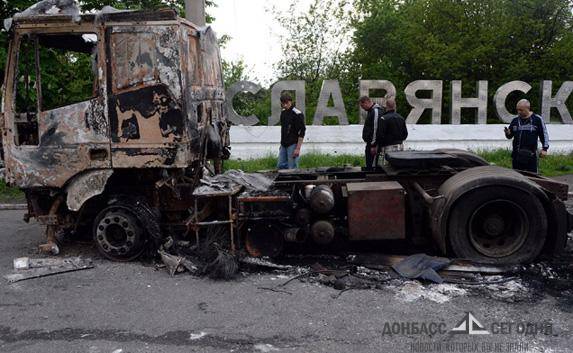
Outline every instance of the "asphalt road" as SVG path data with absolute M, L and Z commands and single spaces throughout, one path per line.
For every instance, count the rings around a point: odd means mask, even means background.
M 352 290 L 341 293 L 335 289 L 313 282 L 292 281 L 282 289 L 289 293 L 266 290 L 286 281 L 290 275 L 275 273 L 243 274 L 239 279 L 228 282 L 197 278 L 184 274 L 172 278 L 163 270 L 157 270 L 152 264 L 134 263 L 114 263 L 101 259 L 90 245 L 76 243 L 65 246 L 64 255 L 81 255 L 94 258 L 97 268 L 9 284 L 0 278 L 0 352 L 13 352 L 241 352 L 418 352 L 422 351 L 459 352 L 569 352 L 573 346 L 573 303 L 570 280 L 564 288 L 547 288 L 540 282 L 511 281 L 498 286 L 467 288 L 457 285 L 421 285 L 414 281 L 388 283 L 375 290 Z M 449 330 L 458 324 L 469 311 L 488 329 L 498 322 L 552 324 L 552 334 L 523 334 L 457 335 L 449 333 L 430 335 L 409 332 L 392 334 L 384 333 L 384 326 L 410 322 L 443 324 Z M 36 256 L 36 247 L 42 241 L 41 230 L 37 225 L 21 222 L 23 211 L 1 211 L 0 216 L 0 274 L 11 273 L 13 257 Z

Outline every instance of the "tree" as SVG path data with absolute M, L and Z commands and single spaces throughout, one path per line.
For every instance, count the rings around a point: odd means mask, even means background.
M 522 80 L 530 83 L 534 87 L 528 95 L 535 109 L 540 109 L 539 94 L 539 80 L 552 78 L 558 87 L 562 81 L 570 79 L 573 73 L 573 61 L 572 2 L 568 0 L 452 0 L 356 0 L 355 4 L 358 14 L 354 19 L 352 25 L 355 29 L 352 58 L 357 75 L 364 78 L 385 78 L 393 81 L 398 88 L 404 88 L 407 83 L 417 79 L 464 80 L 464 95 L 475 95 L 473 83 L 480 80 L 490 80 L 490 102 L 497 86 L 512 80 Z M 448 111 L 450 93 L 448 85 L 444 85 L 444 111 Z M 473 113 L 466 111 L 461 120 L 465 122 L 473 121 Z M 493 108 L 490 103 L 490 118 L 495 121 Z M 514 95 L 508 104 L 513 104 L 520 96 Z M 404 97 L 399 96 L 400 106 L 405 107 Z
M 281 38 L 282 59 L 276 64 L 275 69 L 280 80 L 304 80 L 306 84 L 307 107 L 306 111 L 307 123 L 312 119 L 323 80 L 344 77 L 348 71 L 346 53 L 350 44 L 349 27 L 349 9 L 347 0 L 314 0 L 308 8 L 302 8 L 299 0 L 293 0 L 286 12 L 274 10 L 276 20 L 282 27 L 285 33 Z M 356 106 L 356 94 L 352 93 L 357 90 L 356 83 L 345 79 L 340 79 L 341 89 L 347 94 L 343 94 L 346 106 Z M 327 124 L 335 121 L 324 120 Z M 352 120 L 357 120 L 357 114 Z

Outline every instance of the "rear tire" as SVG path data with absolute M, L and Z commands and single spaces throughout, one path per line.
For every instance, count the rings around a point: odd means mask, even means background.
M 455 256 L 480 262 L 500 264 L 515 264 L 531 262 L 539 255 L 545 243 L 547 235 L 547 217 L 543 206 L 537 197 L 521 190 L 508 187 L 496 186 L 478 188 L 465 194 L 453 205 L 449 216 L 448 233 L 449 242 Z

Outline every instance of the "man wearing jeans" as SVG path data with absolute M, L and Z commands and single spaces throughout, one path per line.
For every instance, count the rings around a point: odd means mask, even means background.
M 281 102 L 281 106 L 283 110 L 280 117 L 281 131 L 281 137 L 278 162 L 277 169 L 293 169 L 298 168 L 300 153 L 301 148 L 306 131 L 304 114 L 294 106 L 291 95 L 285 94 L 280 97 Z
M 382 116 L 384 113 L 384 109 L 374 102 L 367 96 L 364 96 L 359 99 L 359 106 L 367 112 L 367 116 L 363 127 L 362 138 L 366 144 L 365 149 L 366 170 L 373 170 L 377 164 L 377 158 L 379 151 L 379 147 L 377 144 L 377 134 L 379 133 Z

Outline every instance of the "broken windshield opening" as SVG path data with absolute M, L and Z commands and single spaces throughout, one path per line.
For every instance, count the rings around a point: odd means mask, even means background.
M 41 110 L 45 111 L 90 99 L 97 95 L 97 83 L 96 79 L 97 65 L 97 36 L 91 33 L 87 34 L 51 34 L 38 36 L 39 48 L 41 88 L 42 92 Z
M 88 100 L 97 95 L 97 35 L 93 33 L 74 33 L 72 34 L 53 34 L 27 35 L 22 38 L 18 54 L 18 65 L 15 101 L 16 114 L 15 125 L 16 133 L 15 144 L 20 145 L 38 145 L 38 129 L 37 110 L 46 111 Z

